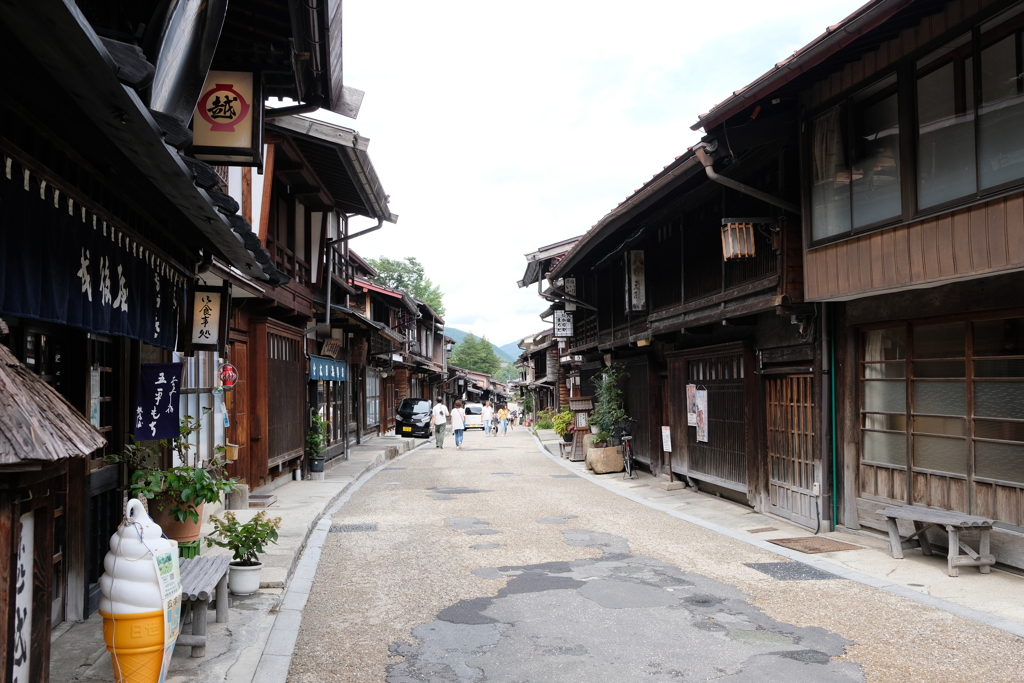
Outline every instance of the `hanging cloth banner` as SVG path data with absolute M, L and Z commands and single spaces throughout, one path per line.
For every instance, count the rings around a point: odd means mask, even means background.
M 696 391 L 696 441 L 706 443 L 709 441 L 708 434 L 708 417 L 707 390 L 699 387 Z
M 179 413 L 180 381 L 183 363 L 145 363 L 140 366 L 134 434 L 135 440 L 173 439 L 179 437 Z
M 14 173 L 10 179 L 0 172 L 0 310 L 2 314 L 64 324 L 94 332 L 136 339 L 173 351 L 177 337 L 177 301 L 180 295 L 177 277 L 129 235 L 115 228 L 34 176 Z

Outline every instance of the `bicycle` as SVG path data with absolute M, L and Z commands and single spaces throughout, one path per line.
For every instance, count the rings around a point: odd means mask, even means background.
M 624 478 L 633 478 L 633 457 L 631 423 L 638 421 L 634 418 L 629 418 L 621 428 L 621 437 L 623 453 L 624 473 Z

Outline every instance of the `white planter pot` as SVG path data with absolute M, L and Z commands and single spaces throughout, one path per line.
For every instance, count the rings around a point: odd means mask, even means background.
M 599 433 L 600 429 L 601 428 L 597 425 L 591 424 L 589 426 L 591 434 L 595 434 Z
M 237 595 L 251 595 L 258 591 L 260 587 L 260 583 L 262 563 L 250 566 L 240 566 L 233 562 L 229 566 L 228 586 L 231 593 Z

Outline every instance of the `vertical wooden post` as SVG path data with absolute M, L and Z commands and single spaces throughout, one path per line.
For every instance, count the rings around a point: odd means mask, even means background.
M 252 169 L 244 166 L 241 170 L 241 191 L 242 195 L 241 208 L 242 216 L 251 226 L 252 220 Z
M 267 235 L 270 216 L 271 200 L 271 195 L 273 184 L 275 157 L 275 152 L 276 146 L 268 143 L 264 167 L 264 180 L 262 196 L 260 220 L 257 235 L 261 243 L 265 243 L 265 239 Z

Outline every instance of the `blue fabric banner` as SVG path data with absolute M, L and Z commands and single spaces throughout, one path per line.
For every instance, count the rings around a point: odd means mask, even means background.
M 180 383 L 183 363 L 146 363 L 141 365 L 138 387 L 134 434 L 135 440 L 173 439 L 179 437 L 179 411 Z
M 14 165 L 10 179 L 0 170 L 0 313 L 64 324 L 95 332 L 136 339 L 173 351 L 177 340 L 178 304 L 183 292 L 183 278 L 123 231 L 118 230 L 60 192 Z
M 314 356 L 310 356 L 309 377 L 310 381 L 347 381 L 347 366 L 345 362 L 331 359 Z

